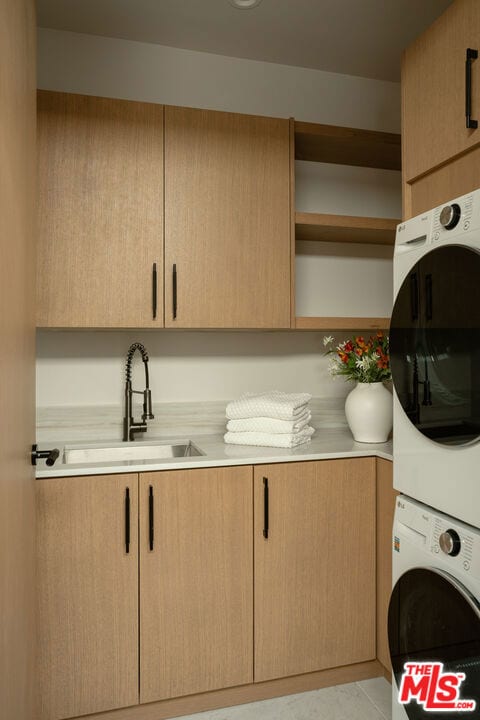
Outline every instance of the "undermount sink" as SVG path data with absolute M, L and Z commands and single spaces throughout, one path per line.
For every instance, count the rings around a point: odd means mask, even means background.
M 62 460 L 66 464 L 135 461 L 160 460 L 205 455 L 190 439 L 173 444 L 162 443 L 133 442 L 103 445 L 65 446 Z

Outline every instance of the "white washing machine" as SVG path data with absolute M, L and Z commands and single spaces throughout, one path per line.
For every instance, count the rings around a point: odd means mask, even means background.
M 479 718 L 480 711 L 480 530 L 451 518 L 409 498 L 400 495 L 397 499 L 393 532 L 393 590 L 389 608 L 388 627 L 390 651 L 393 671 L 392 694 L 392 720 L 412 720 L 442 718 Z M 464 712 L 427 710 L 415 699 L 404 706 L 398 702 L 398 693 L 405 662 L 443 662 L 445 672 L 466 674 L 459 689 L 461 700 L 475 700 L 477 710 Z
M 448 514 L 480 528 L 480 189 L 425 213 L 398 226 L 394 254 L 394 280 L 395 300 L 390 329 L 391 366 L 394 389 L 394 487 L 400 491 Z

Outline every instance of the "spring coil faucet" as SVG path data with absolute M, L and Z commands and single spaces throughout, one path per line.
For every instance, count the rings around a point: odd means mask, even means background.
M 142 432 L 146 432 L 147 428 L 146 420 L 153 419 L 151 392 L 149 388 L 148 354 L 143 344 L 139 343 L 133 343 L 128 350 L 126 362 L 125 406 L 125 414 L 123 422 L 123 441 L 133 441 L 135 433 Z M 133 390 L 131 381 L 132 371 L 132 363 L 134 355 L 136 351 L 140 352 L 144 364 L 145 376 L 145 390 L 141 391 Z M 135 422 L 132 413 L 132 397 L 134 393 L 144 395 L 142 422 Z

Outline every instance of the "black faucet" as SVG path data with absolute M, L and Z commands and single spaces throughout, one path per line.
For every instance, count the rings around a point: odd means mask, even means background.
M 133 441 L 135 433 L 142 432 L 146 432 L 147 428 L 146 420 L 153 419 L 151 392 L 149 388 L 148 355 L 144 346 L 140 343 L 132 343 L 127 354 L 126 367 L 125 402 L 125 414 L 123 424 L 123 441 Z M 144 364 L 145 374 L 145 390 L 141 391 L 132 390 L 131 377 L 133 356 L 137 350 L 140 352 Z M 135 422 L 132 413 L 132 395 L 135 393 L 144 395 L 142 421 L 140 422 Z

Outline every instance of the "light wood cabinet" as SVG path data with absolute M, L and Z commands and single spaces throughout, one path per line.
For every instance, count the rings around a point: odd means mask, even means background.
M 38 95 L 38 149 L 39 175 L 37 267 L 37 325 L 44 327 L 163 327 L 163 106 L 159 105 L 54 92 L 40 91 Z M 157 271 L 156 308 L 154 313 L 154 263 Z
M 377 573 L 377 657 L 387 671 L 391 670 L 387 623 L 388 609 L 392 587 L 392 533 L 395 503 L 398 492 L 393 489 L 393 462 L 377 458 L 377 507 L 376 537 Z
M 402 66 L 402 124 L 404 203 L 404 217 L 409 218 L 450 199 L 475 189 L 480 183 L 477 155 L 466 156 L 480 143 L 480 128 L 466 128 L 466 53 L 468 48 L 480 51 L 480 5 L 477 0 L 455 0 L 439 18 L 405 50 Z M 480 123 L 480 57 L 471 61 L 471 117 Z M 456 166 L 451 174 L 449 168 L 453 162 Z
M 176 107 L 165 107 L 165 327 L 186 328 L 290 328 L 290 275 L 291 271 L 290 206 L 290 145 L 288 120 Z
M 36 482 L 37 506 L 38 646 L 37 673 L 39 696 L 38 711 L 34 716 L 40 720 L 58 720 L 135 704 L 138 700 L 138 582 L 137 475 L 116 475 L 45 479 Z M 130 505 L 130 541 L 128 554 L 126 543 L 126 493 L 128 488 Z
M 196 696 L 212 695 L 212 708 L 223 703 L 218 691 L 231 694 L 232 702 L 261 697 L 264 680 L 279 683 L 277 692 L 289 692 L 289 677 L 351 667 L 353 674 L 340 677 L 370 677 L 380 668 L 375 657 L 385 664 L 383 622 L 389 591 L 387 541 L 391 493 L 390 462 L 378 461 L 377 530 L 375 520 L 375 457 L 266 465 L 162 471 L 152 473 L 56 478 L 37 481 L 38 613 L 38 720 L 59 720 L 153 702 L 149 709 L 138 707 L 139 717 L 165 716 L 188 696 L 194 712 Z M 376 651 L 375 628 L 375 532 L 377 536 L 377 591 L 379 632 Z M 128 487 L 130 541 L 127 553 L 126 492 Z M 329 681 L 310 676 L 310 689 Z M 276 695 L 273 685 L 264 697 Z M 137 716 L 133 706 L 127 716 Z
M 254 470 L 255 642 L 255 682 L 370 660 L 376 658 L 375 635 L 375 458 L 363 458 L 255 466 Z M 268 490 L 268 537 L 265 537 L 265 503 Z
M 248 466 L 150 473 L 140 475 L 140 699 L 141 703 L 249 683 L 253 680 L 252 646 L 253 622 L 252 588 L 253 584 L 252 555 L 252 468 Z M 149 522 L 153 510 L 153 526 Z

